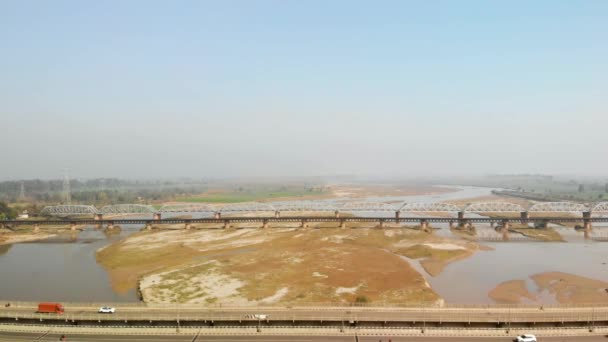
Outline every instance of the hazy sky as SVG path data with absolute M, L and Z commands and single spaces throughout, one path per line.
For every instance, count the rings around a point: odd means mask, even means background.
M 301 1 L 68 1 L 0 0 L 0 143 L 2 147 L 0 179 L 60 177 L 64 168 L 69 168 L 73 177 L 136 177 L 365 174 L 378 175 L 521 172 L 608 174 L 608 1 Z

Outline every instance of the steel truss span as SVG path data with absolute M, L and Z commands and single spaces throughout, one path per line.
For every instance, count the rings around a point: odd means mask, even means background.
M 195 213 L 203 213 L 207 212 L 214 213 L 218 211 L 218 208 L 207 204 L 200 203 L 186 203 L 182 204 L 177 204 L 163 205 L 157 212 L 164 213 L 186 213 L 186 212 L 190 213 L 194 212 Z
M 152 205 L 136 204 L 123 204 L 109 205 L 99 209 L 89 205 L 64 205 L 46 206 L 40 214 L 50 216 L 89 215 L 118 214 L 186 213 L 220 213 L 281 212 L 376 212 L 411 213 L 453 213 L 457 212 L 481 214 L 486 213 L 509 213 L 524 212 L 549 213 L 563 213 L 567 212 L 578 213 L 585 212 L 608 213 L 608 202 L 603 202 L 587 205 L 570 202 L 547 202 L 534 204 L 527 209 L 518 204 L 503 202 L 487 202 L 473 203 L 463 208 L 451 203 L 438 203 L 430 202 L 391 204 L 381 202 L 365 201 L 338 203 L 327 201 L 287 201 L 271 203 L 251 202 L 225 205 L 221 206 L 202 203 L 178 203 L 164 205 L 157 210 Z
M 42 215 L 53 216 L 83 215 L 94 215 L 100 213 L 94 206 L 86 205 L 58 205 L 56 206 L 48 206 L 44 208 L 41 212 Z
M 288 201 L 284 202 L 280 202 L 274 204 L 276 211 L 283 212 L 319 212 L 334 211 L 339 210 L 339 208 L 330 203 L 325 202 L 313 201 Z
M 458 212 L 462 210 L 461 208 L 453 204 L 447 203 L 420 202 L 418 203 L 404 203 L 399 209 L 400 212 Z
M 592 207 L 591 212 L 608 212 L 608 202 L 601 202 Z
M 340 207 L 339 208 L 340 211 L 351 212 L 361 212 L 372 211 L 376 212 L 381 211 L 394 212 L 398 209 L 393 205 L 389 204 L 380 202 L 347 202 Z
M 221 207 L 218 211 L 223 213 L 226 212 L 272 212 L 276 211 L 275 207 L 269 204 L 262 203 L 256 202 L 252 202 L 250 203 L 245 203 L 231 204 Z
M 116 205 L 110 205 L 102 207 L 99 211 L 99 213 L 104 214 L 150 214 L 156 212 L 155 208 L 149 205 L 133 204 L 118 204 Z
M 589 208 L 584 205 L 576 203 L 568 202 L 546 202 L 540 203 L 535 204 L 528 209 L 529 212 L 588 212 Z
M 510 203 L 504 202 L 485 202 L 481 203 L 473 203 L 467 206 L 464 210 L 464 212 L 477 213 L 507 212 L 515 212 L 520 213 L 526 211 L 521 205 L 517 204 Z

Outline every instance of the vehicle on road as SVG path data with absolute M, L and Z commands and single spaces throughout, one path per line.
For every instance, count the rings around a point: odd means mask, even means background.
M 109 313 L 107 314 L 115 313 L 115 308 L 111 307 L 101 307 L 100 309 L 99 307 L 98 313 Z
M 518 336 L 513 340 L 516 342 L 537 342 L 536 336 L 534 335 L 528 334 L 525 334 Z
M 267 320 L 269 315 L 265 314 L 249 314 L 245 316 L 247 317 L 245 318 L 250 318 L 260 320 Z
M 64 312 L 64 308 L 62 304 L 58 303 L 45 302 L 43 303 L 39 303 L 37 313 L 50 313 L 63 314 Z

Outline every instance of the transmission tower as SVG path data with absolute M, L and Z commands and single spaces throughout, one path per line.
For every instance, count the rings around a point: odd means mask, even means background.
M 64 198 L 65 204 L 71 204 L 71 196 L 70 183 L 68 169 L 65 169 L 64 175 L 63 186 Z
M 25 192 L 24 183 L 25 182 L 21 181 L 20 186 L 20 192 L 18 197 L 18 201 L 22 202 L 25 201 Z

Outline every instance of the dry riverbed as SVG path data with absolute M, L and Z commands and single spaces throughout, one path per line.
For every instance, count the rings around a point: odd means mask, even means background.
M 224 229 L 139 232 L 121 241 L 100 249 L 97 253 L 98 262 L 108 271 L 115 291 L 125 291 L 138 286 L 144 301 L 158 303 L 170 302 L 244 304 L 252 303 L 377 302 L 395 303 L 414 302 L 437 302 L 442 300 L 403 256 L 422 260 L 422 264 L 430 274 L 436 274 L 449 263 L 472 254 L 478 248 L 475 243 L 443 238 L 413 229 L 369 228 L 350 229 L 328 228 L 321 229 L 309 228 L 301 229 L 289 228 L 251 229 Z
M 536 289 L 530 290 L 526 285 L 525 280 L 514 280 L 501 283 L 489 293 L 489 297 L 499 303 L 513 304 L 535 302 L 542 303 L 546 301 L 541 296 L 549 296 L 553 302 L 564 304 L 588 303 L 599 304 L 608 304 L 608 282 L 598 280 L 567 273 L 559 272 L 546 272 L 533 275 L 530 277 L 536 285 Z

